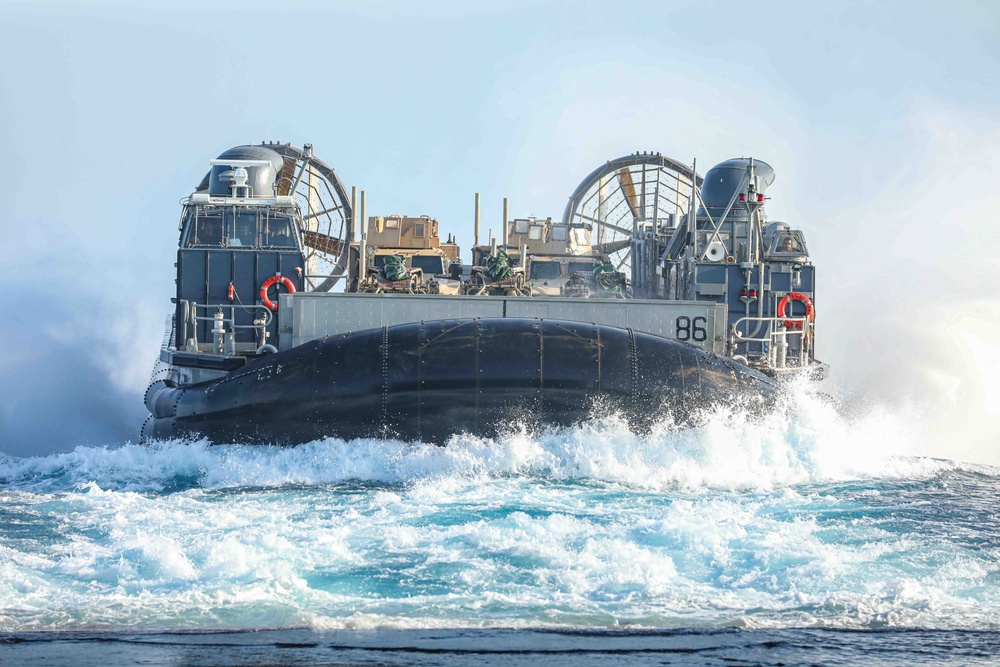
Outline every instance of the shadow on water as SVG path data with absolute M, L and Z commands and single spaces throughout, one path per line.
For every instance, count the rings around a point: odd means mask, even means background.
M 72 664 L 82 667 L 114 667 L 118 665 L 189 665 L 195 667 L 223 664 L 235 666 L 294 665 L 584 665 L 628 664 L 633 665 L 953 665 L 992 664 L 1000 651 L 1000 633 L 934 630 L 853 631 L 808 629 L 767 630 L 707 629 L 592 631 L 564 630 L 353 630 L 320 632 L 301 630 L 201 633 L 138 634 L 116 633 L 36 633 L 0 635 L 0 654 L 5 654 L 5 663 L 29 666 Z

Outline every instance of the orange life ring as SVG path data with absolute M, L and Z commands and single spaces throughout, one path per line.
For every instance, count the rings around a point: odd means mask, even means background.
M 790 301 L 798 301 L 803 303 L 806 309 L 806 315 L 811 322 L 814 318 L 814 307 L 810 299 L 807 295 L 797 292 L 789 292 L 779 301 L 777 311 L 777 317 L 782 318 L 786 316 L 786 309 Z M 783 323 L 786 328 L 791 328 L 802 329 L 802 321 L 794 321 L 786 320 Z
M 259 296 L 261 301 L 264 306 L 273 311 L 277 311 L 279 305 L 269 299 L 268 292 L 271 287 L 279 283 L 283 286 L 289 294 L 295 293 L 296 289 L 294 283 L 287 277 L 278 274 L 266 279 L 262 284 Z

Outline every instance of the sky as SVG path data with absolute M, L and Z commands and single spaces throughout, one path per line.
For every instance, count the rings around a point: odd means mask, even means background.
M 639 150 L 653 150 L 701 168 L 735 156 L 763 158 L 776 169 L 768 215 L 804 229 L 818 274 L 818 355 L 833 366 L 829 390 L 850 406 L 880 406 L 919 415 L 928 438 L 914 453 L 1000 465 L 1000 295 L 1000 188 L 1000 2 L 492 2 L 240 2 L 0 2 L 0 188 L 7 297 L 0 354 L 0 451 L 21 455 L 134 439 L 145 412 L 141 400 L 171 305 L 180 201 L 194 189 L 213 158 L 231 145 L 268 140 L 309 143 L 346 183 L 367 190 L 369 214 L 432 214 L 468 248 L 475 191 L 482 192 L 484 227 L 499 226 L 502 197 L 510 197 L 512 216 L 560 216 L 571 191 L 597 164 Z

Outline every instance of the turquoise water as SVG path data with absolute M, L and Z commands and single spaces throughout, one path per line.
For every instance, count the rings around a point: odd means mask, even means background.
M 513 433 L 493 441 L 458 435 L 443 448 L 381 440 L 346 442 L 331 438 L 295 448 L 208 445 L 204 442 L 78 448 L 69 453 L 23 458 L 0 457 L 0 633 L 16 642 L 39 636 L 78 640 L 81 632 L 120 639 L 125 634 L 261 630 L 291 633 L 375 632 L 377 637 L 405 637 L 428 630 L 514 632 L 530 645 L 537 630 L 584 633 L 684 633 L 728 639 L 731 632 L 873 631 L 977 631 L 993 642 L 1000 620 L 1000 514 L 996 509 L 1000 469 L 913 456 L 906 419 L 873 409 L 847 418 L 830 402 L 798 395 L 787 408 L 762 417 L 725 409 L 704 415 L 699 426 L 680 428 L 666 420 L 651 434 L 635 435 L 614 417 L 559 431 Z

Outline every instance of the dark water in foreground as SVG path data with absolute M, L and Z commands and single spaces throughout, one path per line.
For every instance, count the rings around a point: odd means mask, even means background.
M 858 631 L 801 629 L 779 630 L 722 629 L 659 631 L 419 630 L 317 631 L 301 630 L 169 634 L 83 633 L 0 635 L 0 654 L 7 664 L 34 667 L 53 665 L 76 665 L 80 667 L 110 667 L 114 665 L 161 665 L 259 667 L 274 665 L 404 665 L 408 666 L 505 665 L 599 666 L 609 664 L 650 665 L 962 665 L 995 664 L 1000 660 L 1000 633 L 975 631 L 907 630 Z
M 167 442 L 149 447 L 87 448 L 40 458 L 0 457 L 0 665 L 556 664 L 968 664 L 1000 662 L 1000 469 L 909 456 L 906 424 L 886 413 L 845 419 L 822 401 L 802 400 L 795 410 L 763 418 L 721 411 L 696 428 L 677 429 L 667 422 L 653 434 L 636 436 L 614 419 L 556 432 L 515 434 L 493 441 L 457 437 L 444 448 L 385 441 L 320 441 L 292 449 Z

